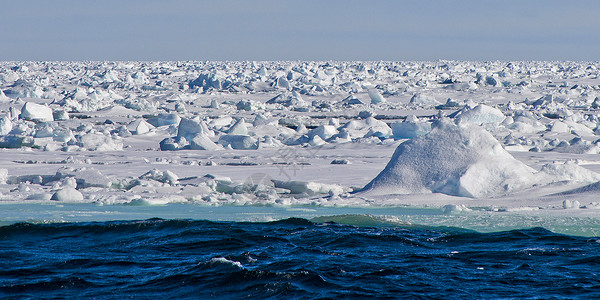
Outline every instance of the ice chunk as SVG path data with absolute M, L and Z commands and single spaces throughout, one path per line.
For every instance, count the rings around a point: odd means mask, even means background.
M 8 170 L 3 168 L 0 168 L 0 184 L 6 184 L 6 183 L 8 179 Z
M 53 140 L 59 142 L 67 142 L 74 139 L 75 137 L 71 130 L 66 128 L 59 128 L 55 130 L 53 130 Z
M 206 135 L 200 134 L 202 135 L 197 135 L 191 140 L 189 145 L 188 148 L 192 150 L 207 150 L 211 151 L 221 149 L 223 149 L 215 143 Z
M 367 135 L 366 133 L 365 137 L 369 137 L 374 136 L 383 139 L 388 138 L 393 135 L 392 134 L 393 132 L 391 128 L 383 121 L 378 120 L 372 117 L 368 117 L 364 121 L 368 130 Z
M 56 174 L 55 179 L 62 179 L 70 177 L 74 178 L 79 188 L 97 187 L 104 188 L 110 188 L 113 183 L 111 179 L 103 174 L 98 170 L 94 168 L 85 168 L 87 167 L 77 168 L 64 167 L 57 170 Z
M 566 123 L 557 120 L 553 122 L 552 122 L 550 130 L 550 132 L 559 133 L 566 133 L 570 132 L 569 124 L 568 126 Z
M 277 123 L 278 123 L 276 119 L 274 120 L 267 117 L 266 115 L 260 113 L 256 115 L 254 120 L 252 124 L 253 126 L 268 125 L 277 125 Z
M 236 108 L 239 110 L 251 111 L 255 111 L 261 109 L 262 107 L 263 106 L 259 103 L 255 101 L 249 100 L 241 100 L 236 104 Z
M 309 137 L 308 144 L 312 146 L 321 146 L 326 144 L 328 143 L 319 136 L 320 135 L 315 135 L 311 137 Z
M 294 92 L 291 93 L 287 92 L 276 96 L 270 99 L 265 103 L 269 104 L 280 104 L 287 107 L 303 107 L 307 106 L 307 104 L 298 93 L 294 91 Z
M 328 139 L 337 133 L 337 131 L 335 127 L 331 125 L 321 125 L 309 131 L 308 135 L 311 140 L 314 136 L 319 136 L 321 139 L 326 140 Z
M 232 117 L 228 116 L 224 116 L 222 117 L 221 117 L 211 120 L 209 124 L 212 126 L 217 128 L 218 129 L 225 126 L 229 126 L 233 121 L 234 120 Z
M 73 177 L 66 177 L 62 179 L 60 183 L 62 187 L 66 187 L 77 188 L 77 180 Z
M 24 146 L 32 146 L 33 144 L 33 139 L 32 137 L 24 136 L 19 136 L 11 134 L 8 135 L 0 136 L 0 148 L 20 148 Z
M 79 202 L 84 200 L 84 198 L 81 192 L 80 192 L 74 188 L 70 187 L 66 187 L 57 191 L 52 195 L 51 200 L 61 201 L 72 202 Z
M 214 136 L 214 132 L 208 129 L 208 127 L 204 121 L 202 121 L 198 118 L 193 119 L 183 118 L 179 124 L 178 130 L 177 137 L 183 137 L 188 140 L 192 140 L 195 136 L 199 135 Z
M 375 89 L 370 89 L 368 92 L 368 94 L 371 100 L 371 103 L 374 104 L 385 103 L 386 101 L 386 99 Z
M 229 129 L 227 133 L 229 134 L 238 135 L 247 135 L 248 133 L 248 129 L 246 124 L 244 118 L 241 118 Z
M 446 214 L 450 214 L 459 213 L 465 211 L 471 211 L 471 209 L 467 208 L 465 205 L 461 204 L 448 204 L 442 207 L 442 211 Z
M 334 194 L 338 195 L 347 191 L 344 188 L 338 185 L 331 184 L 327 184 L 315 182 L 297 181 L 288 181 L 272 180 L 275 185 L 275 187 L 289 190 L 293 194 L 300 194 L 305 193 L 309 195 L 320 194 L 328 194 L 331 192 Z
M 485 82 L 487 85 L 494 86 L 498 86 L 499 84 L 498 80 L 492 76 L 486 76 L 485 78 Z
M 190 88 L 201 87 L 205 90 L 211 88 L 218 90 L 222 90 L 230 88 L 232 86 L 232 82 L 224 78 L 223 74 L 219 72 L 212 73 L 208 73 L 200 74 L 197 78 L 193 80 L 188 84 Z
M 12 130 L 13 126 L 12 122 L 8 116 L 6 115 L 1 115 L 0 118 L 0 135 L 6 135 Z
M 34 137 L 39 138 L 53 137 L 53 131 L 54 131 L 53 127 L 48 124 L 51 124 L 52 123 L 43 123 L 36 125 L 36 130 L 34 136 Z
M 179 102 L 175 104 L 175 111 L 179 113 L 186 113 L 187 111 L 187 110 L 184 103 L 183 102 Z
M 78 146 L 86 149 L 92 151 L 118 151 L 123 150 L 123 146 L 122 142 L 115 140 L 111 137 L 105 135 L 101 133 L 88 133 L 78 138 Z
M 106 70 L 100 77 L 101 81 L 106 83 L 119 82 L 118 74 L 116 71 L 112 70 Z
M 556 148 L 552 149 L 553 152 L 565 153 L 578 154 L 596 154 L 600 153 L 600 148 L 598 145 L 594 144 L 576 144 L 570 145 L 564 141 L 559 144 Z
M 330 164 L 350 164 L 349 160 L 345 159 L 335 159 L 331 161 Z
M 67 120 L 69 119 L 69 115 L 67 111 L 63 110 L 56 110 L 58 111 L 54 111 L 53 114 L 54 120 L 60 121 Z
M 181 120 L 181 118 L 178 114 L 172 113 L 159 113 L 156 117 L 148 119 L 148 123 L 152 124 L 153 126 L 158 127 L 170 125 L 173 125 L 178 126 Z
M 281 77 L 279 77 L 274 81 L 273 86 L 276 87 L 286 89 L 290 89 L 290 84 L 287 78 Z
M 256 139 L 250 136 L 246 135 L 224 135 L 219 138 L 219 143 L 225 147 L 231 147 L 232 149 L 245 150 L 251 150 L 258 149 L 258 144 Z
M 392 128 L 394 138 L 398 139 L 413 138 L 426 134 L 431 131 L 431 123 L 419 120 L 414 116 L 410 117 L 409 115 L 403 122 L 394 122 L 390 124 L 391 130 Z
M 474 123 L 479 125 L 483 124 L 494 123 L 498 123 L 503 121 L 505 117 L 503 113 L 499 109 L 482 104 L 480 104 L 473 108 L 466 107 L 457 112 L 455 118 L 461 121 L 466 121 Z
M 340 102 L 338 103 L 341 104 L 343 106 L 349 106 L 365 104 L 354 95 L 350 95 L 344 99 Z
M 178 138 L 177 137 L 173 138 L 169 137 L 164 139 L 159 143 L 160 149 L 162 151 L 174 151 L 182 149 L 189 144 L 186 139 L 182 137 Z M 180 142 L 185 141 L 182 143 Z
M 26 102 L 23 106 L 21 110 L 20 118 L 26 120 L 38 122 L 50 122 L 54 120 L 52 109 L 45 105 L 42 105 L 30 102 Z
M 177 184 L 179 179 L 179 178 L 176 174 L 171 171 L 167 170 L 165 171 L 161 171 L 157 169 L 153 169 L 149 171 L 140 176 L 139 179 L 150 179 L 165 183 L 172 185 Z
M 415 93 L 411 98 L 409 102 L 409 104 L 416 105 L 428 106 L 432 106 L 442 104 L 433 97 L 428 95 L 426 95 L 419 93 Z
M 10 98 L 6 96 L 4 92 L 3 93 L 2 89 L 0 89 L 0 102 L 5 102 L 10 101 Z
M 138 119 L 133 121 L 127 125 L 127 129 L 133 134 L 135 135 L 139 135 L 147 133 L 154 129 L 154 126 L 153 126 L 144 120 L 142 119 Z
M 436 122 L 434 127 L 430 133 L 405 142 L 399 145 L 385 169 L 374 179 L 364 187 L 363 191 L 378 194 L 407 194 L 432 192 L 476 198 L 499 195 L 532 186 L 535 182 L 534 170 L 511 156 L 492 135 L 480 127 L 467 123 L 457 125 L 445 119 Z
M 566 199 L 563 202 L 563 208 L 566 209 L 577 209 L 581 207 L 581 206 L 580 202 L 576 200 Z
M 271 136 L 267 135 L 266 135 L 261 139 L 259 141 L 259 147 L 260 149 L 267 148 L 278 148 L 283 146 L 283 143 L 280 141 L 276 139 Z

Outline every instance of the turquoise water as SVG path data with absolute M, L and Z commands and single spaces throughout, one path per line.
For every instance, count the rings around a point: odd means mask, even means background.
M 87 204 L 0 204 L 0 225 L 8 225 L 18 222 L 46 223 L 51 222 L 80 222 L 126 220 L 142 220 L 151 218 L 209 220 L 214 221 L 243 221 L 258 222 L 271 221 L 294 217 L 307 219 L 320 218 L 317 220 L 325 222 L 329 220 L 349 225 L 387 226 L 406 225 L 439 226 L 456 227 L 483 232 L 490 232 L 541 227 L 556 233 L 583 236 L 600 236 L 600 217 L 590 209 L 588 214 L 573 215 L 569 210 L 560 210 L 556 213 L 547 213 L 543 211 L 523 212 L 502 212 L 474 211 L 455 214 L 445 214 L 440 209 L 432 208 L 388 207 L 332 207 L 310 206 L 291 207 L 275 206 L 207 206 L 184 204 L 171 204 L 158 206 L 146 205 L 103 205 Z

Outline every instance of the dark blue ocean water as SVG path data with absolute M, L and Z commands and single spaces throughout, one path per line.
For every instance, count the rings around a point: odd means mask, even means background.
M 143 221 L 37 224 L 22 223 L 0 227 L 0 294 L 5 297 L 24 298 L 157 298 L 363 298 L 367 297 L 380 298 L 600 298 L 600 244 L 597 238 L 560 235 L 540 228 L 491 233 L 483 233 L 447 227 L 360 227 L 330 223 L 316 223 L 303 219 L 291 219 L 276 222 L 258 223 L 151 219 Z

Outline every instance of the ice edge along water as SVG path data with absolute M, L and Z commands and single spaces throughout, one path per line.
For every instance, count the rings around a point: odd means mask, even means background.
M 141 204 L 192 203 L 204 205 L 241 205 L 400 206 L 438 207 L 449 214 L 481 207 L 488 211 L 560 210 L 567 215 L 594 213 L 597 205 L 598 140 L 598 63 L 562 62 L 462 62 L 442 61 L 425 63 L 401 62 L 160 62 L 71 62 L 3 62 L 0 71 L 0 130 L 3 161 L 0 172 L 0 199 L 6 202 L 30 203 L 85 202 L 100 204 Z

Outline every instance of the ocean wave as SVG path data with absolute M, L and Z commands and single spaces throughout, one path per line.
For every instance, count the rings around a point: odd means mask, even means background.
M 413 297 L 425 295 L 432 297 L 527 297 L 534 295 L 553 297 L 598 297 L 600 265 L 596 262 L 600 254 L 598 239 L 557 234 L 542 228 L 536 228 L 486 233 L 452 227 L 425 226 L 368 215 L 336 215 L 313 219 L 291 218 L 267 222 L 220 222 L 201 220 L 184 220 L 154 219 L 130 221 L 38 224 L 22 223 L 0 227 L 0 293 L 13 297 L 78 297 L 101 298 L 114 296 L 186 298 L 195 297 L 224 298 L 274 298 Z

